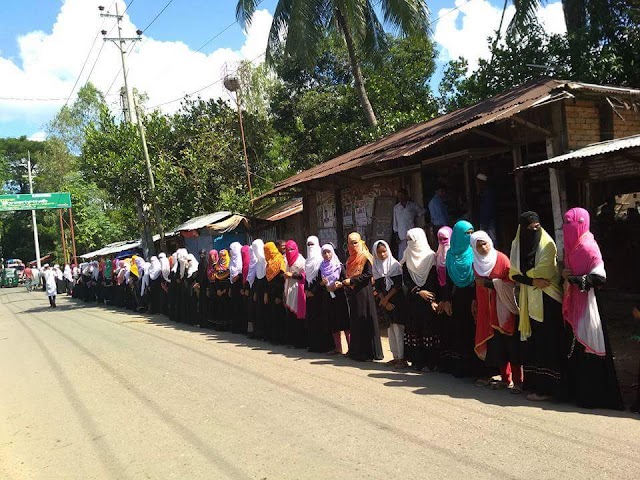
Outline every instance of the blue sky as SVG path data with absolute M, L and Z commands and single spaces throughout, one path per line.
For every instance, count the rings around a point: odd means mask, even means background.
M 113 0 L 4 0 L 0 20 L 0 84 L 0 136 L 26 135 L 41 139 L 43 127 L 62 105 L 71 92 L 89 50 L 93 46 L 86 69 L 79 78 L 80 85 L 86 82 L 91 65 L 96 65 L 90 79 L 104 92 L 111 88 L 108 98 L 114 109 L 118 108 L 117 92 L 121 82 L 117 74 L 120 67 L 118 53 L 114 45 L 107 44 L 100 50 L 102 40 L 92 43 L 99 28 L 111 29 L 113 21 L 99 19 L 97 5 L 110 6 Z M 200 47 L 235 20 L 235 0 L 173 0 L 166 10 L 145 33 L 145 40 L 138 45 L 129 57 L 131 83 L 149 94 L 152 105 L 168 102 L 216 81 L 221 75 L 225 65 L 230 68 L 241 59 L 261 61 L 260 55 L 264 50 L 270 17 L 277 0 L 264 0 L 260 5 L 261 15 L 246 33 L 236 23 L 198 53 Z M 435 39 L 441 52 L 441 64 L 460 55 L 470 57 L 473 63 L 487 53 L 484 38 L 497 28 L 503 0 L 434 0 L 429 3 L 432 19 L 437 18 L 449 9 L 457 6 L 458 10 L 446 14 L 433 26 Z M 136 28 L 145 28 L 169 0 L 133 0 L 127 12 L 125 34 L 132 35 Z M 564 29 L 559 0 L 554 0 L 540 14 L 552 32 Z M 217 83 L 201 92 L 204 97 L 225 95 Z M 179 106 L 179 101 L 163 105 L 162 111 L 170 112 Z

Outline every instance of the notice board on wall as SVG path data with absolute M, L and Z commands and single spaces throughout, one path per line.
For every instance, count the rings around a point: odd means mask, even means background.
M 384 240 L 391 244 L 393 229 L 393 210 L 396 203 L 396 198 L 391 196 L 380 196 L 375 198 L 373 212 L 373 216 L 371 221 L 369 238 L 371 239 L 371 243 L 378 240 Z

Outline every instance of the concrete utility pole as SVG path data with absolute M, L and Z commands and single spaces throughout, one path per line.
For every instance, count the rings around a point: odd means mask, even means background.
M 127 42 L 136 42 L 141 40 L 142 30 L 136 30 L 137 37 L 123 37 L 121 24 L 123 16 L 119 14 L 118 3 L 116 2 L 115 6 L 116 10 L 116 14 L 104 13 L 100 13 L 100 17 L 115 18 L 117 23 L 118 37 L 104 37 L 104 41 L 110 41 L 114 43 L 120 51 L 124 81 L 124 85 L 125 101 L 123 101 L 123 108 L 126 121 L 133 124 L 137 124 L 140 135 L 146 166 L 150 181 L 150 185 L 152 193 L 152 202 L 161 239 L 161 247 L 164 251 L 166 248 L 161 218 L 155 197 L 155 184 L 152 171 L 143 127 L 137 111 L 135 102 L 132 91 L 129 87 L 127 75 L 126 58 Z M 149 224 L 147 214 L 144 210 L 144 206 L 141 196 L 136 203 L 139 219 L 143 225 L 142 240 L 143 255 L 148 259 L 151 255 L 155 253 L 153 238 L 149 229 Z M 101 12 L 105 9 L 102 6 L 98 8 Z M 106 30 L 103 30 L 101 34 L 106 35 Z
M 36 211 L 31 209 L 32 217 L 34 239 L 36 258 L 36 263 L 38 270 L 41 270 L 41 256 L 40 251 L 38 231 L 36 217 Z M 29 188 L 30 194 L 33 195 L 33 186 L 31 164 L 30 157 L 30 153 L 28 150 L 27 163 L 28 172 Z

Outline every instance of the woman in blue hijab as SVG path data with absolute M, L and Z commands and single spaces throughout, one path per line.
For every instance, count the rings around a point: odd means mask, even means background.
M 450 249 L 446 257 L 447 284 L 443 287 L 442 295 L 443 301 L 438 308 L 451 318 L 445 318 L 443 341 L 442 368 L 457 377 L 465 377 L 481 375 L 483 365 L 474 353 L 475 326 L 472 308 L 475 301 L 475 282 L 473 268 L 473 252 L 470 242 L 470 237 L 474 230 L 473 225 L 467 221 L 461 220 L 454 225 L 450 243 Z

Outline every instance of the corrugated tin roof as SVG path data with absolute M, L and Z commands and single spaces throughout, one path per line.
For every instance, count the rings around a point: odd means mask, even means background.
M 640 147 L 640 135 L 633 136 L 617 139 L 596 143 L 569 153 L 554 157 L 550 159 L 522 166 L 515 169 L 514 172 L 517 172 L 531 169 L 545 167 L 555 164 L 563 163 L 575 159 L 585 158 L 598 156 L 622 150 L 626 150 Z
M 255 200 L 263 198 L 285 189 L 313 180 L 346 171 L 356 167 L 412 156 L 444 139 L 486 124 L 508 118 L 523 111 L 548 102 L 565 98 L 560 94 L 564 90 L 587 90 L 601 93 L 640 96 L 640 90 L 595 85 L 544 78 L 527 82 L 527 83 L 472 106 L 449 113 L 425 122 L 408 127 L 372 143 L 363 146 L 293 176 L 277 184 L 275 188 Z
M 219 222 L 228 217 L 232 215 L 232 212 L 226 211 L 222 211 L 204 215 L 190 219 L 174 229 L 175 232 L 181 231 L 198 230 L 206 227 L 211 224 Z
M 101 256 L 111 255 L 115 253 L 119 253 L 126 250 L 140 247 L 141 241 L 139 240 L 130 240 L 128 241 L 121 241 L 112 243 L 98 250 L 80 255 L 81 258 L 89 259 Z
M 227 218 L 219 222 L 212 224 L 207 225 L 207 229 L 213 234 L 221 234 L 231 232 L 237 229 L 242 222 L 246 226 L 248 226 L 248 222 L 247 218 L 241 215 L 234 214 Z
M 258 213 L 257 217 L 263 220 L 270 221 L 272 222 L 284 219 L 303 211 L 303 202 L 302 198 L 294 198 L 287 201 L 278 203 Z

